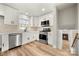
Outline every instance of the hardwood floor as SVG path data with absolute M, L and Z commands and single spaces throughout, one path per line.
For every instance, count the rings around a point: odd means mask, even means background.
M 62 49 L 62 50 L 54 48 L 51 47 L 51 46 L 44 44 L 43 44 L 39 42 L 35 41 L 28 44 L 24 45 L 23 46 L 12 49 L 0 54 L 2 56 L 70 56 L 71 55 L 69 51 L 66 51 Z
M 69 44 L 68 40 L 63 40 L 63 49 L 69 51 Z

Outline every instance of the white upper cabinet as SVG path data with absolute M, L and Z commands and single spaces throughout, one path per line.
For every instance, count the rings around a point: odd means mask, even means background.
M 4 14 L 5 6 L 1 5 L 0 6 L 0 15 L 4 16 Z
M 4 24 L 14 25 L 18 25 L 19 14 L 17 10 L 14 9 L 7 6 L 5 8 L 5 12 L 4 10 L 5 14 L 4 16 L 5 16 L 4 20 Z
M 44 21 L 49 20 L 49 25 L 52 26 L 54 25 L 56 18 L 55 20 L 55 16 L 54 12 L 50 12 L 52 13 L 49 13 L 45 15 L 39 17 L 39 26 L 41 26 L 41 22 Z
M 50 14 L 48 14 L 48 18 L 50 26 L 54 26 L 55 21 L 54 16 L 54 14 L 52 13 Z

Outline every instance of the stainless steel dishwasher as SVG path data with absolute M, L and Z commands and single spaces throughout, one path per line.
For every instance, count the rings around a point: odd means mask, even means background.
M 23 45 L 22 44 L 22 34 L 20 33 L 11 33 L 13 34 L 9 34 L 9 49 L 19 46 Z

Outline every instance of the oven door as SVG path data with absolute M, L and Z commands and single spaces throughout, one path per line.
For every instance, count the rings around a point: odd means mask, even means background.
M 41 34 L 39 34 L 39 39 L 46 40 L 47 40 L 47 35 Z
M 47 35 L 43 34 L 39 34 L 39 42 L 46 44 L 48 44 L 48 40 Z

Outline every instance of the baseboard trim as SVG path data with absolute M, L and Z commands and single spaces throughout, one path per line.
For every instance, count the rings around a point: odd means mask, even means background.
M 38 41 L 36 40 L 32 41 L 21 45 L 27 45 L 35 41 Z
M 21 45 L 14 47 L 7 50 L 10 50 L 23 46 Z

